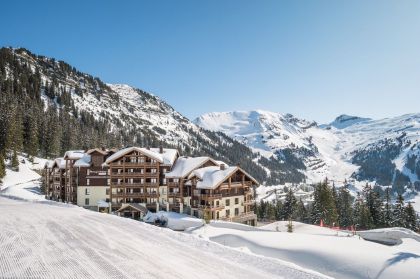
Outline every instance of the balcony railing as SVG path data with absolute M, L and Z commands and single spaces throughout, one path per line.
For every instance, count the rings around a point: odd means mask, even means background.
M 221 220 L 235 222 L 243 222 L 251 220 L 256 220 L 257 218 L 256 214 L 255 214 L 252 212 L 246 212 L 248 213 L 243 213 L 236 216 L 233 216 L 223 217 L 219 219 Z
M 204 200 L 209 200 L 220 199 L 222 198 L 222 194 L 202 194 L 201 193 L 200 198 Z
M 196 208 L 204 210 L 208 210 L 212 211 L 221 210 L 225 208 L 225 206 L 220 204 L 218 205 L 196 205 L 191 207 Z
M 114 187 L 125 187 L 123 188 L 132 187 L 157 187 L 160 185 L 157 183 L 146 182 L 144 183 L 121 183 L 111 182 L 111 186 Z

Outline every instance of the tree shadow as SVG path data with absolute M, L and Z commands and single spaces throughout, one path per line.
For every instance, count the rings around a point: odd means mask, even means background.
M 416 254 L 405 252 L 399 252 L 392 258 L 388 259 L 384 265 L 375 278 L 378 279 L 387 268 L 400 262 L 407 261 L 405 260 L 420 258 L 420 256 Z

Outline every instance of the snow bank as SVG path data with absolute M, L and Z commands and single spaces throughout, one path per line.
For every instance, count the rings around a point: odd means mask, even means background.
M 397 227 L 398 228 L 389 228 L 379 229 L 364 231 L 359 231 L 356 233 L 366 240 L 373 241 L 389 245 L 393 245 L 402 244 L 402 239 L 406 238 L 410 238 L 420 242 L 420 235 L 410 230 L 405 228 L 401 228 Z
M 294 263 L 302 267 L 317 271 L 336 278 L 391 278 L 418 279 L 420 262 L 420 243 L 411 239 L 402 239 L 402 245 L 388 246 L 365 240 L 359 237 L 343 232 L 337 232 L 330 229 L 294 222 L 294 233 L 286 233 L 286 222 L 277 222 L 254 230 L 240 230 L 216 225 L 212 223 L 196 230 L 191 230 L 190 233 L 236 249 L 250 253 Z M 277 226 L 284 231 L 275 231 Z
M 166 227 L 176 231 L 183 231 L 189 228 L 202 226 L 205 222 L 201 219 L 196 218 L 188 215 L 171 212 L 160 211 L 157 213 L 148 212 L 143 220 L 148 223 L 154 223 L 157 221 L 159 221 Z

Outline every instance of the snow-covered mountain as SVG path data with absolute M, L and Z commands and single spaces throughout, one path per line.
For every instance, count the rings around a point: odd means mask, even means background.
M 378 120 L 344 115 L 340 116 L 331 123 L 326 125 L 318 125 L 314 122 L 297 118 L 289 114 L 283 114 L 259 110 L 253 111 L 217 112 L 202 115 L 193 121 L 201 127 L 214 131 L 220 131 L 249 146 L 255 151 L 266 157 L 275 156 L 281 160 L 285 151 L 293 153 L 303 164 L 302 170 L 310 181 L 320 181 L 326 177 L 339 181 L 354 179 L 361 181 L 374 181 L 381 185 L 394 185 L 396 190 L 403 191 L 403 187 L 407 185 L 419 187 L 420 173 L 420 114 L 411 114 Z
M 59 156 L 64 150 L 86 148 L 102 145 L 118 147 L 129 145 L 154 146 L 161 144 L 169 147 L 178 148 L 182 155 L 200 156 L 210 156 L 232 165 L 239 164 L 258 180 L 272 184 L 279 183 L 288 178 L 271 171 L 279 164 L 279 160 L 266 160 L 244 145 L 219 132 L 212 132 L 196 125 L 159 97 L 128 85 L 104 83 L 98 78 L 79 71 L 65 62 L 33 54 L 25 49 L 0 48 L 0 87 L 6 88 L 4 102 L 7 106 L 4 118 L 11 123 L 5 126 L 14 126 L 14 119 L 9 117 L 11 110 L 23 111 L 23 120 L 29 124 L 22 127 L 26 130 L 17 134 L 31 134 L 25 129 L 37 129 L 33 134 L 39 135 L 39 146 L 43 157 Z M 45 143 L 47 140 L 60 146 L 53 151 L 45 147 L 54 145 Z M 10 106 L 10 98 L 17 100 Z M 43 109 L 44 115 L 40 115 Z

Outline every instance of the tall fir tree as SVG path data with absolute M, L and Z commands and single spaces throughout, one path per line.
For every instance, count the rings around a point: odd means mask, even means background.
M 411 230 L 416 232 L 419 230 L 417 220 L 417 216 L 415 211 L 411 203 L 412 202 L 408 202 L 406 207 L 405 210 L 405 227 Z
M 385 191 L 385 200 L 383 208 L 383 221 L 382 223 L 384 227 L 390 227 L 392 223 L 392 208 L 390 191 L 390 187 L 387 187 Z
M 402 195 L 400 194 L 398 194 L 397 200 L 396 200 L 393 211 L 393 215 L 392 226 L 397 227 L 405 227 L 406 216 L 405 212 L 404 199 Z
M 3 155 L 3 154 L 0 153 L 0 181 L 1 183 L 1 179 L 6 175 L 5 162 Z
M 297 201 L 294 195 L 292 188 L 290 187 L 288 190 L 282 209 L 282 219 L 285 220 L 289 220 L 292 216 L 296 208 Z
M 321 220 L 328 225 L 336 225 L 338 217 L 333 196 L 332 190 L 328 185 L 327 181 L 319 184 L 315 186 L 314 193 L 314 200 L 311 213 L 311 221 L 315 224 L 319 224 Z
M 353 199 L 348 189 L 348 188 L 347 184 L 339 189 L 338 196 L 338 219 L 339 225 L 343 227 L 347 227 L 353 225 L 353 209 L 352 207 L 353 203 Z

